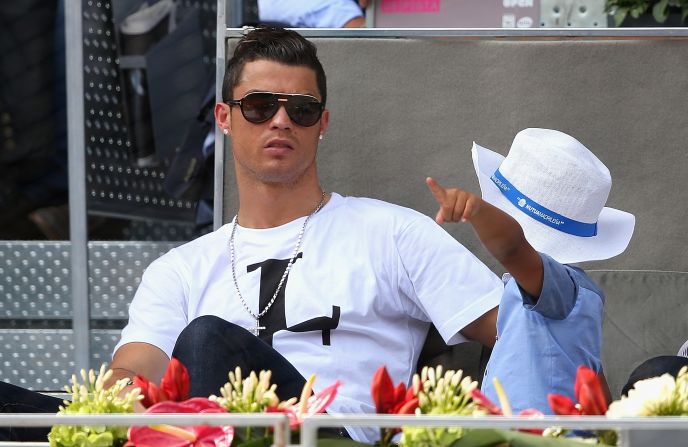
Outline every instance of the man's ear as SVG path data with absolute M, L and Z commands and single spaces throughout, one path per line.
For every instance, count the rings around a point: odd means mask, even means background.
M 319 132 L 321 136 L 324 135 L 328 127 L 329 123 L 330 113 L 328 109 L 325 109 L 322 114 L 320 121 L 320 132 Z
M 227 135 L 231 134 L 231 110 L 230 106 L 224 103 L 216 103 L 214 110 L 214 114 L 216 123 L 218 127 L 221 131 Z

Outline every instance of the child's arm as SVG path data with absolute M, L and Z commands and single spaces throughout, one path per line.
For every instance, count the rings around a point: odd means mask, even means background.
M 611 404 L 612 400 L 613 400 L 610 388 L 603 370 L 601 369 L 599 373 L 598 374 L 604 395 L 607 405 Z
M 514 278 L 521 288 L 535 299 L 539 297 L 542 289 L 544 268 L 539 253 L 528 243 L 518 222 L 506 213 L 475 195 L 457 188 L 444 188 L 429 176 L 426 183 L 440 206 L 435 219 L 439 224 L 446 222 L 470 222 L 482 243 L 486 248 Z

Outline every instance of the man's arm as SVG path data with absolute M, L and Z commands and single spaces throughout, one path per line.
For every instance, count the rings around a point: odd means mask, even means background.
M 124 378 L 133 379 L 134 375 L 139 375 L 154 383 L 160 383 L 169 362 L 166 352 L 171 352 L 179 333 L 187 324 L 185 312 L 185 294 L 188 286 L 185 273 L 185 267 L 179 255 L 173 250 L 149 264 L 143 274 L 141 282 L 129 307 L 129 320 L 127 325 L 122 331 L 122 338 L 115 351 L 110 367 L 113 372 L 112 382 Z
M 147 343 L 137 342 L 133 342 L 122 345 L 115 353 L 110 368 L 114 372 L 108 384 L 108 386 L 123 378 L 133 379 L 136 374 L 144 377 L 155 384 L 160 383 L 169 362 L 169 358 L 162 350 L 155 346 Z
M 534 298 L 539 297 L 542 289 L 544 269 L 540 255 L 526 240 L 522 229 L 516 220 L 498 208 L 484 201 L 475 195 L 457 188 L 445 189 L 431 178 L 427 178 L 426 182 L 440 206 L 436 219 L 437 223 L 450 222 L 470 222 L 483 245 L 512 276 L 523 290 Z
M 478 342 L 485 346 L 492 348 L 496 341 L 496 326 L 498 310 L 497 306 L 484 314 L 466 326 L 460 331 L 465 337 Z

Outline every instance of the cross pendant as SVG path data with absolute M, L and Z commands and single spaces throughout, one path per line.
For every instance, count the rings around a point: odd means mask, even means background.
M 259 335 L 259 331 L 262 330 L 266 329 L 266 327 L 260 326 L 259 321 L 259 319 L 256 319 L 255 322 L 255 327 L 251 329 L 253 335 L 257 336 Z

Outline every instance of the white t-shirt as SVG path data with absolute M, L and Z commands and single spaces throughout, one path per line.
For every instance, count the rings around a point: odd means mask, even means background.
M 330 201 L 308 221 L 300 252 L 283 287 L 284 293 L 279 318 L 273 321 L 261 320 L 261 325 L 268 327 L 273 347 L 292 363 L 304 377 L 317 373 L 316 390 L 339 379 L 344 382 L 327 412 L 336 413 L 375 412 L 369 390 L 375 370 L 385 364 L 394 382 L 410 382 L 431 321 L 447 343 L 452 344 L 466 340 L 458 331 L 499 304 L 503 289 L 501 281 L 471 253 L 431 219 L 413 210 L 372 199 L 345 197 L 333 193 Z M 130 308 L 130 318 L 117 347 L 130 342 L 146 342 L 159 347 L 169 356 L 182 329 L 194 318 L 205 315 L 215 315 L 250 330 L 256 322 L 241 305 L 232 277 L 228 244 L 233 224 L 227 224 L 216 231 L 174 249 L 152 263 L 145 272 Z M 264 285 L 262 303 L 269 301 L 292 253 L 305 217 L 275 228 L 261 229 L 237 228 L 235 236 L 237 281 L 242 295 L 257 314 L 262 276 Z M 316 318 L 326 330 L 293 331 L 288 329 Z M 353 439 L 372 440 L 362 432 L 350 430 Z M 269 266 L 281 262 L 281 270 Z

